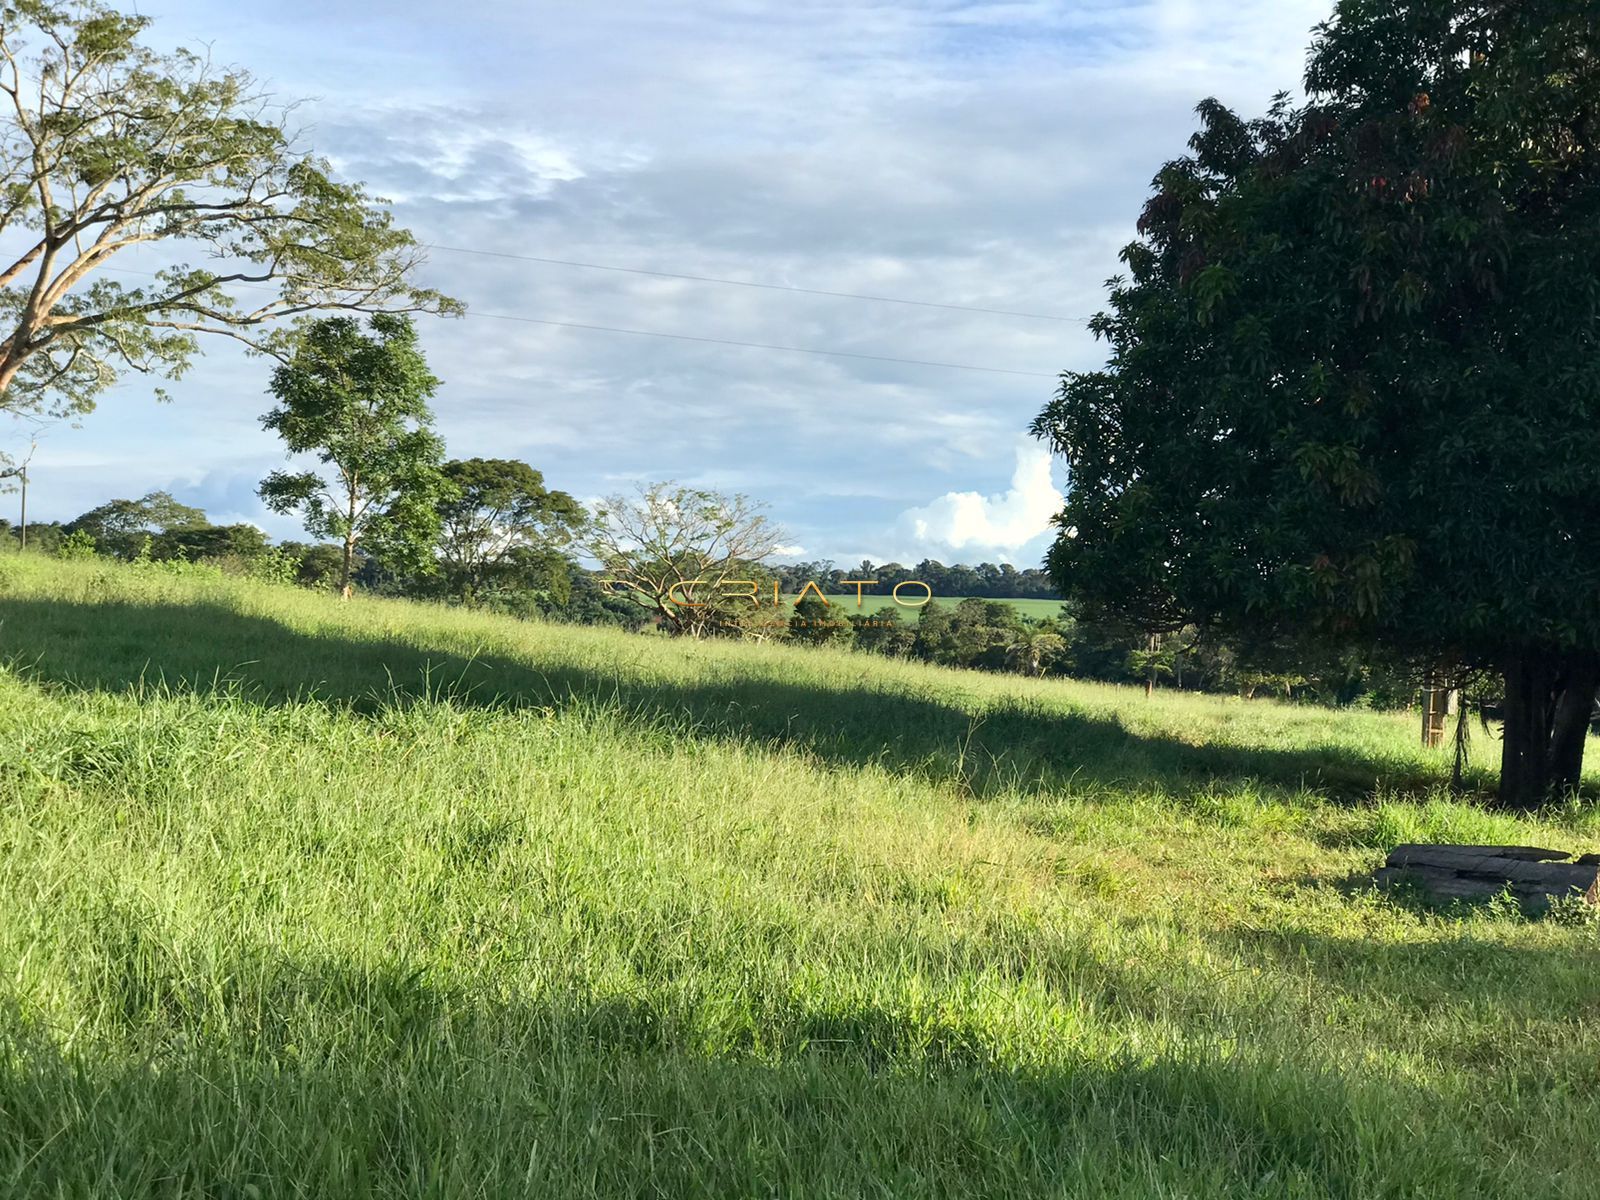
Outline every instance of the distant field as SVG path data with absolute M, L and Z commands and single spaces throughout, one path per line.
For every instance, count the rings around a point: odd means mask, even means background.
M 1576 918 L 1528 920 L 1504 904 L 1444 912 L 1370 888 L 1370 873 L 1398 841 L 1468 841 L 1600 850 L 1600 818 L 1591 804 L 1516 819 L 1446 795 L 1449 755 L 1419 747 L 1413 718 L 949 670 L 846 650 L 649 637 L 250 584 L 192 570 L 0 559 L 0 1197 L 27 1198 L 579 1198 L 1394 1200 L 1593 1197 L 1600 1133 L 1600 932 Z M 1487 787 L 1495 743 L 1475 736 L 1471 785 Z
M 1062 601 L 1058 599 L 1029 599 L 1007 598 L 1002 601 L 1017 608 L 1026 619 L 1037 620 L 1060 615 Z M 881 608 L 897 606 L 892 596 L 864 596 L 858 609 L 855 595 L 826 597 L 832 604 L 846 613 L 860 611 L 870 612 Z M 952 608 L 966 597 L 934 595 L 934 599 L 942 608 Z M 903 620 L 915 621 L 919 609 L 899 604 Z M 917 600 L 921 598 L 921 589 L 907 588 L 901 593 L 904 600 Z

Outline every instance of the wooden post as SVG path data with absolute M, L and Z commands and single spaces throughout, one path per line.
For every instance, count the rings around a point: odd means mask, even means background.
M 27 545 L 27 509 L 28 469 L 32 458 L 37 451 L 38 441 L 36 437 L 31 443 L 28 453 L 21 461 L 19 466 L 0 472 L 0 479 L 18 477 L 20 482 L 20 504 L 19 549 L 25 550 Z
M 1445 736 L 1448 718 L 1457 712 L 1460 694 L 1454 689 L 1438 686 L 1437 677 L 1430 675 L 1425 682 L 1422 692 L 1422 744 L 1426 747 L 1436 747 L 1442 744 Z

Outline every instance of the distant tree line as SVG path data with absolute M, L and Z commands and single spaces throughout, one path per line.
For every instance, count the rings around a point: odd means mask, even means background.
M 810 596 L 798 603 L 788 622 L 788 639 L 800 643 L 841 646 L 952 667 L 1014 673 L 1037 677 L 1062 677 L 1253 697 L 1258 695 L 1326 704 L 1402 708 L 1414 700 L 1417 674 L 1409 663 L 1381 663 L 1346 648 L 1302 644 L 1248 646 L 1205 636 L 1193 626 L 1155 639 L 1130 627 L 1096 622 L 1065 604 L 1057 615 L 1029 620 L 1015 604 L 975 597 L 954 602 L 935 600 L 918 609 L 897 607 L 859 612 L 850 601 L 829 603 Z
M 1206 637 L 1191 626 L 1156 639 L 1133 628 L 1094 622 L 1065 604 L 1057 614 L 1033 620 L 1003 598 L 936 598 L 923 606 L 857 607 L 854 588 L 829 591 L 829 573 L 731 557 L 717 566 L 723 580 L 738 579 L 739 586 L 677 588 L 669 600 L 670 583 L 705 578 L 716 535 L 708 525 L 698 546 L 681 541 L 676 571 L 665 549 L 687 531 L 666 514 L 686 512 L 689 496 L 698 497 L 711 524 L 755 512 L 749 501 L 662 484 L 641 490 L 645 500 L 614 498 L 592 514 L 565 492 L 548 489 L 539 471 L 517 460 L 447 460 L 439 470 L 452 487 L 430 552 L 431 570 L 409 570 L 357 548 L 351 586 L 369 594 L 417 599 L 560 622 L 839 648 L 959 668 L 1340 704 L 1401 707 L 1413 699 L 1416 675 L 1404 664 L 1381 666 L 1358 654 L 1293 646 L 1241 646 Z M 202 565 L 226 572 L 337 593 L 343 588 L 344 546 L 337 542 L 272 541 L 254 524 L 212 522 L 204 511 L 157 490 L 136 499 L 112 499 L 67 522 L 29 524 L 29 550 L 45 554 Z M 657 512 L 659 544 L 618 550 L 618 530 L 638 525 L 609 524 L 627 504 Z M 885 567 L 841 577 L 880 579 L 867 595 L 885 596 L 896 577 Z M 593 555 L 610 541 L 614 557 L 605 568 L 584 567 L 577 553 Z M 0 520 L 0 546 L 18 549 L 17 527 Z M 660 585 L 648 595 L 634 581 L 649 577 Z M 950 577 L 979 574 L 979 568 L 948 568 Z M 803 597 L 796 597 L 809 580 L 821 584 Z
M 1010 563 L 947 566 L 935 560 L 926 559 L 909 568 L 898 563 L 876 564 L 866 560 L 853 567 L 840 568 L 830 560 L 803 561 L 775 568 L 785 592 L 798 593 L 807 581 L 816 581 L 823 592 L 829 595 L 853 595 L 855 591 L 845 580 L 879 580 L 880 590 L 889 591 L 902 582 L 918 581 L 926 583 L 936 596 L 1006 599 L 1060 599 L 1060 594 L 1046 572 L 1040 568 L 1018 569 Z

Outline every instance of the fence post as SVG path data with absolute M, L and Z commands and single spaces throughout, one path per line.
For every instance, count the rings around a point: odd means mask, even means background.
M 1422 692 L 1422 744 L 1426 747 L 1437 747 L 1443 743 L 1449 716 L 1456 713 L 1459 701 L 1459 694 L 1457 690 L 1439 685 L 1438 677 L 1431 673 L 1424 681 Z

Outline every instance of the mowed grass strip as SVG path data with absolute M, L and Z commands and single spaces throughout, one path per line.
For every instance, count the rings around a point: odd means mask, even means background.
M 1443 796 L 1447 759 L 1417 747 L 1411 719 L 981 675 L 830 651 L 675 640 L 524 623 L 394 602 L 336 600 L 196 574 L 10 557 L 0 569 L 0 1194 L 22 1196 L 1590 1196 L 1600 1121 L 1600 935 L 1579 920 L 1527 920 L 1500 906 L 1443 913 L 1377 895 L 1360 883 L 1393 841 L 1434 838 L 1600 848 L 1600 821 L 1583 805 L 1515 820 Z

